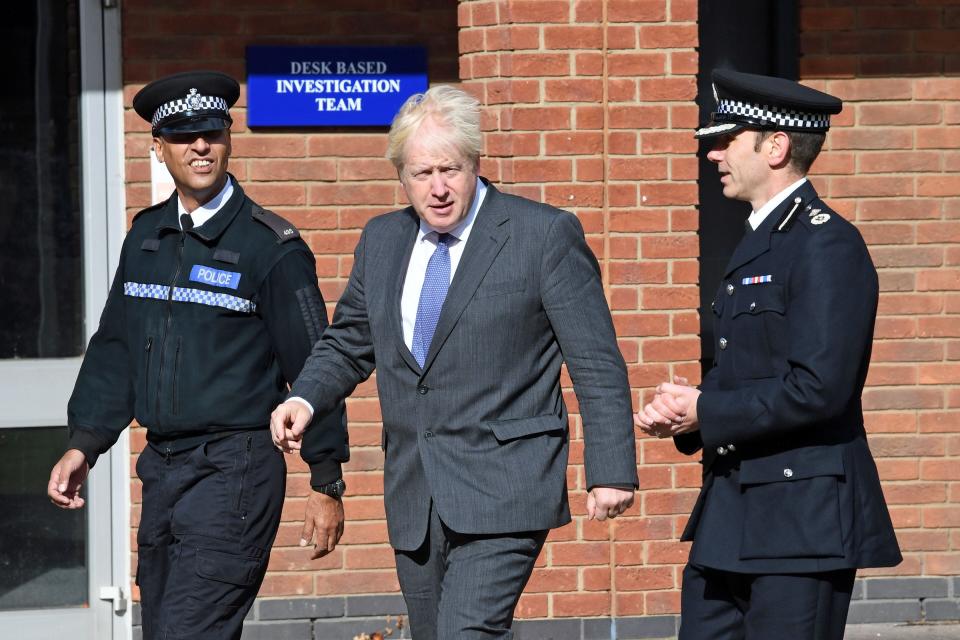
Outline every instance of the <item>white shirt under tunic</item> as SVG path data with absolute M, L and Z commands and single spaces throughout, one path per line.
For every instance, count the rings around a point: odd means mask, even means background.
M 222 190 L 212 199 L 191 212 L 187 211 L 182 201 L 178 195 L 178 218 L 184 214 L 189 214 L 192 219 L 194 227 L 199 227 L 214 216 L 229 200 L 233 193 L 234 189 L 231 178 L 228 176 L 225 184 Z
M 438 232 L 422 219 L 405 276 L 401 299 L 401 315 L 404 343 L 408 349 L 412 349 L 412 342 L 420 294 L 426 274 L 428 263 L 437 245 Z M 478 178 L 473 202 L 464 221 L 448 233 L 456 239 L 448 244 L 451 265 L 450 276 L 452 282 L 474 223 L 478 211 L 484 200 L 487 190 L 486 185 Z M 311 416 L 314 408 L 305 398 L 293 396 L 288 399 L 300 402 L 309 408 Z
M 792 193 L 804 183 L 807 181 L 807 177 L 803 177 L 777 194 L 757 211 L 751 213 L 747 219 L 753 230 L 757 229 L 768 215 L 775 209 Z
M 420 226 L 408 266 L 404 282 L 401 298 L 402 331 L 405 345 L 412 350 L 412 342 L 420 295 L 429 261 L 437 246 L 438 232 L 421 218 Z M 478 177 L 474 199 L 466 218 L 456 227 L 449 232 L 453 239 L 448 244 L 450 259 L 450 277 L 452 282 L 475 220 L 478 211 L 486 195 L 486 187 Z

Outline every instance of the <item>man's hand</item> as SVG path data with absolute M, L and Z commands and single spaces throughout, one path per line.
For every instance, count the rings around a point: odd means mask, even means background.
M 52 503 L 63 509 L 79 509 L 85 504 L 85 500 L 79 495 L 81 487 L 89 472 L 89 466 L 83 453 L 76 449 L 69 449 L 54 466 L 51 472 L 47 490 L 48 495 Z
M 672 397 L 676 404 L 685 408 L 685 413 L 670 429 L 670 435 L 674 436 L 699 430 L 699 423 L 697 413 L 697 402 L 702 391 L 693 387 L 665 382 L 658 385 L 657 390 L 658 396 Z
M 304 432 L 312 418 L 310 410 L 304 403 L 294 400 L 289 400 L 276 407 L 271 416 L 271 432 L 274 445 L 283 452 L 288 453 L 301 448 L 301 439 Z
M 588 518 L 603 521 L 608 518 L 614 518 L 622 513 L 634 503 L 634 491 L 608 487 L 594 487 L 588 494 L 586 507 Z
M 674 376 L 674 383 L 663 383 L 657 386 L 655 398 L 634 416 L 634 424 L 646 434 L 662 438 L 696 430 L 698 426 L 696 414 L 696 401 L 701 391 L 689 386 L 686 378 Z
M 313 543 L 314 547 L 311 559 L 318 559 L 333 551 L 340 539 L 344 529 L 344 512 L 341 500 L 313 490 L 307 501 L 304 525 L 301 534 L 300 547 Z

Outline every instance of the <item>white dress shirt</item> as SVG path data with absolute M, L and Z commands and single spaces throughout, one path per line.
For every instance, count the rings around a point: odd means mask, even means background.
M 212 199 L 191 212 L 187 211 L 182 201 L 178 195 L 178 220 L 181 215 L 186 214 L 190 215 L 195 227 L 199 227 L 214 216 L 226 203 L 232 195 L 234 190 L 231 177 L 227 176 L 226 183 L 221 191 Z
M 412 349 L 412 342 L 420 294 L 429 260 L 437 246 L 438 233 L 421 219 L 420 226 L 405 277 L 401 298 L 402 329 L 404 342 L 408 349 Z M 486 195 L 487 186 L 478 178 L 473 202 L 465 220 L 449 233 L 455 240 L 449 243 L 449 250 L 451 265 L 450 277 L 452 282 L 474 223 L 478 211 Z M 314 411 L 311 403 L 299 396 L 293 396 L 287 399 L 299 402 L 308 408 L 312 417 Z
M 803 177 L 777 194 L 757 211 L 751 213 L 747 219 L 753 230 L 757 229 L 768 215 L 775 209 L 795 190 L 807 181 L 807 177 Z
M 429 261 L 437 246 L 438 233 L 422 219 L 406 273 L 401 298 L 402 329 L 404 342 L 408 349 L 412 349 L 413 336 L 420 295 Z M 449 232 L 452 237 L 448 244 L 450 259 L 450 277 L 452 282 L 465 247 L 478 211 L 485 197 L 486 187 L 478 177 L 474 200 L 466 217 L 456 228 Z

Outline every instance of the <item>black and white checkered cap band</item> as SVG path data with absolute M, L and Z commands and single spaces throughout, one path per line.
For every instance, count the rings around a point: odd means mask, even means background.
M 819 131 L 826 131 L 830 125 L 830 114 L 810 113 L 779 107 L 755 104 L 727 99 L 719 99 L 717 110 L 718 115 L 730 115 L 743 117 L 752 121 L 764 121 L 776 126 L 793 129 Z
M 201 111 L 218 110 L 224 112 L 225 116 L 228 112 L 228 106 L 226 100 L 220 97 L 212 96 L 194 95 L 168 102 L 160 106 L 156 111 L 151 122 L 151 126 L 155 128 L 162 121 L 170 116 L 190 111 Z

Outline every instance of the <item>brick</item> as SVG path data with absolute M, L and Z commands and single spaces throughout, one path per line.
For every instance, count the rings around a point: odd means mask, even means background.
M 697 185 L 681 183 L 643 183 L 641 187 L 641 201 L 646 206 L 685 205 L 697 202 Z
M 603 33 L 600 26 L 544 26 L 543 31 L 543 41 L 546 49 L 601 49 L 603 44 Z
M 913 198 L 911 199 L 861 199 L 858 204 L 858 219 L 865 220 L 893 219 L 897 220 L 941 218 L 941 201 L 934 199 L 925 199 Z
M 572 619 L 566 620 L 551 619 L 547 620 L 519 620 L 515 622 L 512 628 L 515 640 L 542 640 L 546 638 L 566 639 L 567 638 L 580 638 L 580 621 Z
M 862 127 L 854 129 L 837 129 L 830 132 L 829 142 L 831 150 L 846 149 L 871 149 L 885 151 L 891 149 L 909 149 L 913 147 L 914 139 L 914 133 L 910 130 L 898 128 L 873 128 Z M 918 129 L 918 136 L 923 133 L 934 129 Z
M 863 7 L 857 11 L 857 24 L 858 28 L 875 29 L 889 29 L 894 26 L 898 29 L 911 29 L 934 28 L 941 26 L 942 20 L 940 9 L 924 8 L 895 8 Z
M 607 0 L 607 19 L 612 22 L 663 22 L 666 18 L 666 2 L 662 0 Z
M 696 95 L 696 83 L 694 78 L 661 78 L 657 79 L 641 79 L 640 84 L 640 96 L 643 101 L 651 102 L 660 101 L 670 101 L 693 100 Z
M 858 125 L 863 126 L 888 125 L 915 125 L 936 124 L 940 122 L 942 117 L 942 106 L 935 103 L 919 103 L 911 102 L 900 104 L 885 103 L 881 104 L 863 104 L 858 106 Z
M 500 20 L 505 23 L 515 22 L 522 23 L 544 23 L 567 22 L 570 17 L 570 3 L 565 0 L 508 0 L 501 9 L 506 9 L 506 15 L 501 15 Z
M 697 141 L 686 132 L 666 131 L 662 132 L 641 132 L 641 150 L 643 154 L 694 154 L 697 149 Z
M 864 173 L 893 173 L 916 172 L 940 172 L 942 156 L 935 152 L 907 152 L 903 151 L 892 153 L 861 153 L 858 159 L 860 171 Z
M 668 126 L 669 111 L 666 107 L 647 105 L 611 106 L 609 110 L 609 126 L 614 129 L 641 129 L 664 128 Z
M 849 30 L 855 25 L 856 12 L 850 8 L 835 8 L 801 7 L 800 14 L 800 27 L 803 32 L 814 31 L 828 31 Z
M 960 148 L 960 132 L 956 128 L 936 127 L 921 127 L 916 130 L 916 147 L 919 149 L 955 149 Z
M 960 196 L 960 177 L 954 176 L 937 175 L 935 176 L 918 176 L 916 186 L 916 195 L 923 197 L 931 197 Z
M 942 457 L 946 451 L 946 439 L 940 436 L 877 435 L 870 438 L 870 448 L 875 457 L 898 457 L 923 456 Z
M 528 53 L 514 53 L 505 55 L 501 63 L 504 75 L 519 77 L 561 76 L 570 74 L 570 56 L 564 53 L 558 54 Z
M 914 98 L 913 91 L 913 80 L 904 78 L 862 78 L 853 80 L 835 80 L 827 83 L 827 91 L 841 98 L 846 102 L 900 100 L 908 100 Z M 836 132 L 831 132 L 830 137 L 832 138 Z
M 928 621 L 955 621 L 960 619 L 960 601 L 955 598 L 947 599 L 940 599 L 930 598 L 924 600 L 922 604 L 923 605 L 924 619 Z
M 346 604 L 345 615 L 353 617 L 368 616 L 388 616 L 405 615 L 407 611 L 405 601 L 401 595 L 375 595 L 371 596 L 348 596 L 344 599 Z
M 607 58 L 609 76 L 649 76 L 664 75 L 666 68 L 666 55 L 662 53 L 610 53 Z
M 561 594 L 554 595 L 553 602 L 553 614 L 557 617 L 582 617 L 605 616 L 610 614 L 611 606 L 610 595 L 606 593 L 589 593 Z
M 486 51 L 506 51 L 540 49 L 540 42 L 541 30 L 539 25 L 500 25 L 484 29 Z
M 345 615 L 345 602 L 343 598 L 336 597 L 332 598 L 325 598 L 257 599 L 257 619 L 266 621 L 287 620 L 339 617 Z
M 865 601 L 851 602 L 847 620 L 847 624 L 856 624 L 890 622 L 906 622 L 920 619 L 920 600 L 907 602 L 894 600 L 892 601 Z
M 242 640 L 310 640 L 312 627 L 310 621 L 294 622 L 247 622 L 243 624 Z
M 603 87 L 600 79 L 566 78 L 564 79 L 548 79 L 544 81 L 546 102 L 601 102 L 603 95 Z
M 636 48 L 637 38 L 637 29 L 633 24 L 624 26 L 614 25 L 608 25 L 606 32 L 607 41 L 606 45 L 608 51 L 623 50 L 631 50 Z
M 698 31 L 696 25 L 676 24 L 664 24 L 662 25 L 646 25 L 641 27 L 639 33 L 639 44 L 641 48 L 659 49 L 676 48 L 695 48 L 698 43 Z

